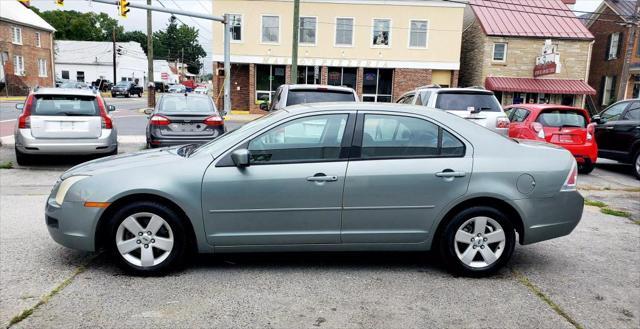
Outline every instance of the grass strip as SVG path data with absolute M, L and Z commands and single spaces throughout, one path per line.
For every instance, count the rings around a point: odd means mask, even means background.
M 0 169 L 11 169 L 13 168 L 13 164 L 12 161 L 4 161 L 0 163 Z
M 512 273 L 514 274 L 518 281 L 526 287 L 532 292 L 539 298 L 553 309 L 557 314 L 561 316 L 571 324 L 577 329 L 585 329 L 580 324 L 569 315 L 557 304 L 546 295 L 536 286 L 523 274 L 517 271 L 512 269 Z
M 601 213 L 602 213 L 619 217 L 630 218 L 631 216 L 632 215 L 628 212 L 613 209 L 606 207 L 600 209 Z
M 584 203 L 585 205 L 590 206 L 594 206 L 600 208 L 608 207 L 607 206 L 607 204 L 601 201 L 586 199 L 585 198 Z

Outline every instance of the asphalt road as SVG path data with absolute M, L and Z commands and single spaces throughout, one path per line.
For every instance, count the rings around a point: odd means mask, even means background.
M 58 164 L 0 171 L 0 325 L 4 327 L 24 310 L 32 312 L 13 328 L 81 328 L 89 326 L 99 328 L 135 327 L 162 328 L 254 328 L 424 328 L 437 327 L 460 328 L 591 328 L 640 328 L 640 226 L 625 218 L 604 215 L 596 207 L 586 207 L 582 221 L 570 236 L 528 246 L 518 246 L 508 267 L 492 278 L 480 279 L 456 278 L 445 272 L 434 255 L 418 253 L 361 253 L 261 254 L 197 256 L 188 268 L 166 277 L 144 278 L 126 276 L 104 256 L 74 251 L 57 245 L 48 235 L 43 219 L 43 205 L 52 185 L 62 171 L 80 161 L 66 159 Z M 637 216 L 640 212 L 640 182 L 627 174 L 623 166 L 611 164 L 598 168 L 589 176 L 580 176 L 581 192 L 613 204 L 623 194 L 629 194 L 621 203 Z M 130 152 L 140 148 L 140 143 L 121 145 L 121 152 Z M 5 146 L 0 151 L 0 158 L 6 159 L 13 151 Z

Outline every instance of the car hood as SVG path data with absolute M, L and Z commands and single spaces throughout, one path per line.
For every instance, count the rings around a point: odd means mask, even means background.
M 178 160 L 184 158 L 178 154 L 179 146 L 164 148 L 154 149 L 118 155 L 89 161 L 73 167 L 65 172 L 61 177 L 62 180 L 72 176 L 79 175 L 88 175 L 90 176 L 103 173 L 130 169 L 143 166 L 151 168 L 160 164 Z

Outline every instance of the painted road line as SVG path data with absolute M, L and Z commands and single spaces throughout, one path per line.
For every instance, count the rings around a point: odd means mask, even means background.
M 1 120 L 0 123 L 9 122 L 15 121 L 18 119 L 9 119 L 5 120 Z
M 118 143 L 123 144 L 142 144 L 146 143 L 146 135 L 119 135 L 118 138 Z M 8 136 L 0 137 L 0 140 L 3 146 L 12 146 L 16 143 L 13 135 Z

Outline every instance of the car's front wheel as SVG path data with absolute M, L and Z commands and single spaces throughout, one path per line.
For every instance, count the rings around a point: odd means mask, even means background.
M 640 179 L 640 150 L 638 150 L 635 155 L 633 161 L 634 159 L 633 164 L 634 174 L 636 177 L 636 178 Z
M 109 226 L 109 248 L 111 253 L 121 267 L 127 272 L 138 275 L 152 275 L 163 274 L 180 266 L 187 251 L 187 244 L 184 226 L 179 216 L 171 209 L 156 202 L 143 201 L 129 204 L 116 211 Z
M 442 258 L 449 270 L 460 275 L 478 277 L 487 276 L 494 273 L 507 263 L 515 247 L 515 229 L 504 213 L 497 209 L 485 206 L 475 206 L 461 211 L 455 215 L 446 223 L 439 240 L 439 250 Z

